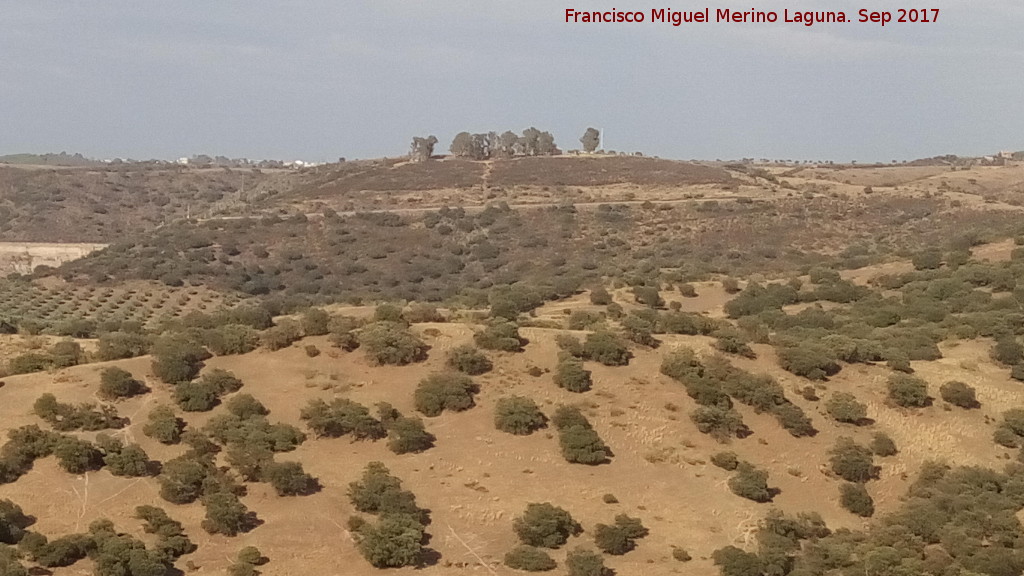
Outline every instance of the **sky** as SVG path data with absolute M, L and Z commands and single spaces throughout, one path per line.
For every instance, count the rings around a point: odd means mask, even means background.
M 199 154 L 315 161 L 403 155 L 413 136 L 437 135 L 443 153 L 457 132 L 520 131 L 531 126 L 552 132 L 562 149 L 574 149 L 588 125 L 603 130 L 606 148 L 681 159 L 767 158 L 849 161 L 903 160 L 944 154 L 977 155 L 1024 148 L 1024 4 L 1018 0 L 956 0 L 859 2 L 847 0 L 695 1 L 675 5 L 659 0 L 323 0 L 263 2 L 178 0 L 169 2 L 58 0 L 0 0 L 0 153 L 76 151 L 95 158 L 174 158 Z M 925 24 L 689 24 L 566 24 L 566 10 L 641 10 L 650 18 L 651 8 L 766 10 L 841 10 L 856 20 L 858 9 L 888 10 L 921 6 L 941 9 L 937 22 Z

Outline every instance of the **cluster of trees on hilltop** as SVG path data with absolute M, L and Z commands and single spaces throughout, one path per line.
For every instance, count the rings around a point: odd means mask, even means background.
M 551 133 L 531 127 L 523 131 L 521 136 L 509 130 L 500 134 L 496 132 L 480 133 L 461 132 L 454 137 L 449 149 L 453 156 L 481 160 L 495 158 L 511 158 L 517 156 L 545 156 L 562 154 Z M 410 158 L 414 161 L 424 161 L 430 158 L 437 140 L 435 136 L 424 137 L 414 137 L 411 145 Z M 599 132 L 593 128 L 589 128 L 580 140 L 586 152 L 593 152 L 598 146 L 600 141 Z

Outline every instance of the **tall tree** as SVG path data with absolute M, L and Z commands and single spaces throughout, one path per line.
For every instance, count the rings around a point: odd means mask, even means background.
M 433 154 L 434 147 L 438 140 L 432 135 L 426 138 L 418 137 L 413 138 L 410 151 L 410 160 L 414 162 L 428 161 Z
M 580 139 L 584 152 L 591 153 L 595 151 L 600 144 L 600 132 L 596 129 L 592 127 L 589 127 Z

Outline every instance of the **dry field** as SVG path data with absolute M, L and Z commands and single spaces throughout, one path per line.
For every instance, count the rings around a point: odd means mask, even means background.
M 344 523 L 354 512 L 344 492 L 368 461 L 382 460 L 432 513 L 429 547 L 440 553 L 440 563 L 417 571 L 423 574 L 514 574 L 500 560 L 516 543 L 510 522 L 528 503 L 549 501 L 570 511 L 588 531 L 552 555 L 559 561 L 576 542 L 592 543 L 594 525 L 622 512 L 641 518 L 651 532 L 632 553 L 605 558 L 618 574 L 712 574 L 711 551 L 728 544 L 754 549 L 753 528 L 772 506 L 790 512 L 819 511 L 831 527 L 861 528 L 863 521 L 839 507 L 836 496 L 840 481 L 824 471 L 828 450 L 841 434 L 866 443 L 874 431 L 888 431 L 902 451 L 897 456 L 881 459 L 881 478 L 868 486 L 880 514 L 896 509 L 911 477 L 925 459 L 943 459 L 955 464 L 998 465 L 1005 451 L 992 443 L 990 419 L 1019 401 L 1019 386 L 988 362 L 988 344 L 982 340 L 944 346 L 945 358 L 935 362 L 914 362 L 914 369 L 934 386 L 955 378 L 977 387 L 981 410 L 945 410 L 939 405 L 913 411 L 894 407 L 885 401 L 885 368 L 853 364 L 819 388 L 820 393 L 850 391 L 868 405 L 872 426 L 838 425 L 823 415 L 823 402 L 808 402 L 793 391 L 809 382 L 779 369 L 770 346 L 757 345 L 758 360 L 732 359 L 742 369 L 773 374 L 785 387 L 788 396 L 811 416 L 820 433 L 810 438 L 792 438 L 772 417 L 738 407 L 753 434 L 724 446 L 697 431 L 686 415 L 696 406 L 679 384 L 658 373 L 662 357 L 678 345 L 710 352 L 711 339 L 697 336 L 663 336 L 659 349 L 637 349 L 629 366 L 611 368 L 592 363 L 594 390 L 577 395 L 555 387 L 549 373 L 535 378 L 526 372 L 532 366 L 553 370 L 556 362 L 555 329 L 526 328 L 521 331 L 530 342 L 523 353 L 490 353 L 495 371 L 476 378 L 482 389 L 474 409 L 427 419 L 427 429 L 437 437 L 436 446 L 425 453 L 395 456 L 382 443 L 313 438 L 278 460 L 299 460 L 324 486 L 313 496 L 282 498 L 265 484 L 250 484 L 243 500 L 265 523 L 236 538 L 208 535 L 198 526 L 204 514 L 200 504 L 177 506 L 161 501 L 155 479 L 123 479 L 102 471 L 75 477 L 59 470 L 52 458 L 45 459 L 17 483 L 0 486 L 0 498 L 11 498 L 40 520 L 35 528 L 53 537 L 82 530 L 101 516 L 142 537 L 140 523 L 130 517 L 137 504 L 158 504 L 183 523 L 200 550 L 181 559 L 199 567 L 194 574 L 221 574 L 238 548 L 256 544 L 272 561 L 261 569 L 266 575 L 374 573 L 358 553 Z M 323 337 L 307 338 L 284 350 L 211 359 L 206 367 L 228 369 L 244 380 L 244 389 L 270 408 L 270 419 L 300 426 L 299 411 L 309 398 L 349 398 L 369 406 L 385 400 L 406 414 L 413 414 L 412 392 L 422 376 L 442 368 L 447 349 L 471 341 L 473 326 L 452 323 L 415 325 L 431 348 L 427 362 L 404 367 L 373 367 L 360 352 L 345 353 L 331 347 Z M 552 430 L 521 438 L 494 430 L 493 409 L 497 399 L 512 394 L 532 396 L 549 416 L 558 404 L 580 404 L 614 454 L 611 463 L 594 467 L 565 463 Z M 33 400 L 46 391 L 67 402 L 95 401 L 99 371 L 111 363 L 8 378 L 0 393 L 0 421 L 4 430 L 41 421 L 30 413 Z M 151 393 L 115 405 L 133 424 L 118 434 L 140 443 L 155 460 L 168 460 L 185 450 L 156 443 L 141 433 L 141 424 L 152 406 L 170 402 L 168 388 L 151 376 L 148 357 L 115 362 L 150 384 Z M 770 472 L 769 485 L 782 490 L 772 504 L 754 504 L 731 493 L 725 483 L 730 474 L 709 464 L 709 455 L 726 448 Z M 701 295 L 686 301 L 689 307 L 720 314 L 724 293 L 710 283 L 697 286 Z M 597 309 L 579 297 L 540 309 L 537 316 L 555 318 L 565 309 Z M 695 559 L 685 565 L 670 558 L 673 545 L 688 549 Z M 209 413 L 183 414 L 190 427 L 202 426 L 221 407 Z M 88 560 L 53 574 L 89 574 Z M 326 352 L 311 359 L 302 350 L 311 343 Z M 602 503 L 605 493 L 615 494 L 619 504 Z

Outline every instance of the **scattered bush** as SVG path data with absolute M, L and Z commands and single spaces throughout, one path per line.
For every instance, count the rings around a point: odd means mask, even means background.
M 730 438 L 744 433 L 746 428 L 739 413 L 731 408 L 725 408 L 718 406 L 698 406 L 691 414 L 691 419 L 697 427 L 700 432 L 710 435 L 720 442 L 727 442 Z
M 102 361 L 108 361 L 131 358 L 144 355 L 149 352 L 150 343 L 148 338 L 141 334 L 122 332 L 109 332 L 100 335 L 97 344 L 97 356 Z
M 158 339 L 154 345 L 152 368 L 154 374 L 165 383 L 172 384 L 191 380 L 196 377 L 201 369 L 203 361 L 209 358 L 209 353 L 194 341 L 180 334 L 171 334 Z
M 872 452 L 869 448 L 856 444 L 850 437 L 839 437 L 829 453 L 832 472 L 849 482 L 864 483 L 875 477 L 877 473 L 873 460 Z
M 330 317 L 324 310 L 317 308 L 310 308 L 303 313 L 300 319 L 300 323 L 302 332 L 305 336 L 317 336 L 329 334 L 329 327 Z
M 123 369 L 116 367 L 107 367 L 101 373 L 99 395 L 106 399 L 111 400 L 129 397 L 141 394 L 147 390 L 141 381 L 135 379 L 131 373 Z
M 386 436 L 386 431 L 381 423 L 370 415 L 369 410 L 364 406 L 348 399 L 335 399 L 328 403 L 320 399 L 313 399 L 300 411 L 300 418 L 304 420 L 317 437 L 337 438 L 347 434 L 352 434 L 357 440 L 370 439 L 379 439 Z
M 261 479 L 271 484 L 279 496 L 311 495 L 320 489 L 319 481 L 304 471 L 300 462 L 272 462 L 263 467 Z
M 546 571 L 554 569 L 557 565 L 547 552 L 535 547 L 526 545 L 520 545 L 507 553 L 504 557 L 504 564 L 510 568 L 523 571 L 534 572 Z
M 858 401 L 855 396 L 849 393 L 842 392 L 838 392 L 833 394 L 825 404 L 826 410 L 831 417 L 839 422 L 855 424 L 861 424 L 867 418 L 867 410 L 866 405 Z
M 549 548 L 557 548 L 565 544 L 569 537 L 582 533 L 582 528 L 565 509 L 546 503 L 529 503 L 523 515 L 513 519 L 513 530 L 524 544 L 531 546 Z
M 568 576 L 606 576 L 610 573 L 605 566 L 604 561 L 601 555 L 582 547 L 579 547 L 572 550 L 567 554 L 565 563 L 568 571 Z
M 181 438 L 181 433 L 184 427 L 183 421 L 178 418 L 169 406 L 159 405 L 149 412 L 147 423 L 143 427 L 143 433 L 147 436 L 156 440 L 164 444 L 177 444 Z
M 493 365 L 486 355 L 481 352 L 475 347 L 471 345 L 462 345 L 451 350 L 448 356 L 446 364 L 450 368 L 471 376 L 480 375 L 492 371 Z
M 862 483 L 847 483 L 840 485 L 840 503 L 844 508 L 857 515 L 863 517 L 871 517 L 874 513 L 874 504 L 873 500 Z
M 572 392 L 582 393 L 590 390 L 592 384 L 591 377 L 591 372 L 583 368 L 583 362 L 569 355 L 565 355 L 559 360 L 554 377 L 554 381 L 557 386 Z
M 405 365 L 426 359 L 427 345 L 403 325 L 397 322 L 374 322 L 367 326 L 359 333 L 358 338 L 359 345 L 366 351 L 367 358 L 373 363 L 379 365 Z
M 595 531 L 595 544 L 603 552 L 614 555 L 621 555 L 635 548 L 636 540 L 647 535 L 648 531 L 638 518 L 632 518 L 624 514 L 616 516 L 614 525 L 597 524 Z
M 632 355 L 625 343 L 615 333 L 604 331 L 588 334 L 583 345 L 583 353 L 585 358 L 598 362 L 606 366 L 623 366 L 627 365 Z
M 518 326 L 512 322 L 498 322 L 488 326 L 483 330 L 474 334 L 474 342 L 481 348 L 488 350 L 493 350 L 511 352 L 520 352 L 527 341 L 521 337 L 518 330 Z
M 206 509 L 206 517 L 201 523 L 202 528 L 211 534 L 221 534 L 227 536 L 233 536 L 251 529 L 257 524 L 255 514 L 249 511 L 247 507 L 240 501 L 236 495 L 230 492 L 218 491 L 203 497 L 203 503 Z
M 605 306 L 612 303 L 612 295 L 603 287 L 598 287 L 591 290 L 589 298 L 592 305 Z
M 527 435 L 546 426 L 547 419 L 533 400 L 522 396 L 512 396 L 499 399 L 496 404 L 494 420 L 496 429 L 515 435 Z
M 414 417 L 398 417 L 388 425 L 388 448 L 396 454 L 415 453 L 422 452 L 434 446 L 435 436 L 427 432 L 421 419 Z
M 813 380 L 824 380 L 828 377 L 839 372 L 840 367 L 830 350 L 821 345 L 806 342 L 797 347 L 782 347 L 777 350 L 779 363 L 782 368 L 794 374 Z
M 890 399 L 899 406 L 906 407 L 923 407 L 928 405 L 931 399 L 928 395 L 927 382 L 919 378 L 903 374 L 893 374 L 888 380 L 888 394 Z
M 980 405 L 976 398 L 976 394 L 974 388 L 960 381 L 948 381 L 940 387 L 940 395 L 944 401 L 962 408 L 969 409 L 980 407 Z
M 712 455 L 710 458 L 711 464 L 728 471 L 733 471 L 739 466 L 739 460 L 736 454 L 730 451 L 723 451 Z
M 757 469 L 752 465 L 746 462 L 741 462 L 737 467 L 737 473 L 728 480 L 728 486 L 733 493 L 744 498 L 757 502 L 766 502 L 772 499 L 772 493 L 767 484 L 768 472 Z
M 897 454 L 898 450 L 893 439 L 884 432 L 876 432 L 873 436 L 869 446 L 872 452 L 876 455 L 883 457 L 891 456 Z
M 54 447 L 53 452 L 57 459 L 60 467 L 67 472 L 73 474 L 79 474 L 100 469 L 103 465 L 103 458 L 101 453 L 92 443 L 72 437 L 66 436 L 59 439 Z
M 173 399 L 184 412 L 202 412 L 211 410 L 218 404 L 219 390 L 205 382 L 199 381 L 190 381 L 177 384 L 174 388 Z
M 432 417 L 440 415 L 444 410 L 459 411 L 467 410 L 475 405 L 474 396 L 480 389 L 467 375 L 459 373 L 436 373 L 422 380 L 419 384 L 414 394 L 414 400 L 416 409 L 425 415 Z

